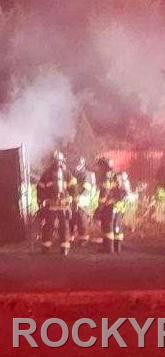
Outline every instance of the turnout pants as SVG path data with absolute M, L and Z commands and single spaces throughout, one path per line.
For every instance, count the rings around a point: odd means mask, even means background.
M 55 221 L 58 220 L 58 234 L 60 242 L 61 247 L 64 247 L 69 248 L 68 235 L 68 222 L 69 220 L 68 216 L 67 211 L 59 209 L 55 210 L 52 210 L 47 207 L 42 210 L 42 219 L 44 223 L 43 222 L 42 231 L 42 244 L 43 248 L 48 249 L 51 247 L 52 243 L 52 238 L 55 227 Z
M 76 226 L 77 227 L 77 231 L 80 238 L 80 239 L 85 240 L 87 240 L 88 235 L 87 237 L 88 219 L 87 214 L 80 208 L 78 207 L 74 207 L 73 205 L 72 210 L 72 216 L 70 220 L 69 226 L 70 230 L 70 235 L 73 236 L 74 236 Z
M 111 227 L 111 233 L 112 231 L 114 235 L 114 239 L 120 241 L 122 241 L 124 237 L 123 230 L 123 214 L 119 212 L 115 211 L 115 209 L 114 209 L 112 214 Z
M 101 230 L 103 238 L 103 241 L 104 247 L 107 252 L 109 251 L 113 253 L 116 247 L 118 253 L 120 253 L 121 249 L 121 243 L 124 237 L 123 232 L 123 216 L 121 213 L 117 212 L 114 210 L 112 205 L 106 205 L 96 210 L 95 217 L 95 218 L 101 221 Z

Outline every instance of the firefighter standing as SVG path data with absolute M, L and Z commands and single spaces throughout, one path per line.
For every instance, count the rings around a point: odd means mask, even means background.
M 112 188 L 109 193 L 108 197 L 107 202 L 109 206 L 112 209 L 111 214 L 111 221 L 109 234 L 107 236 L 111 241 L 110 245 L 111 247 L 111 252 L 114 253 L 116 248 L 117 253 L 120 254 L 121 252 L 122 246 L 122 242 L 124 238 L 123 227 L 123 218 L 126 208 L 126 200 L 128 193 L 124 180 L 123 174 L 121 173 L 117 173 L 114 177 L 114 184 Z
M 106 159 L 105 157 L 102 157 L 98 159 L 96 163 L 96 180 L 97 186 L 100 191 L 101 196 L 103 193 L 103 191 L 109 190 L 111 187 L 112 182 L 113 184 L 113 178 L 115 173 L 114 170 L 114 165 L 113 160 Z
M 70 186 L 70 194 L 72 197 L 72 217 L 70 221 L 70 233 L 73 241 L 74 239 L 75 230 L 77 226 L 78 235 L 81 243 L 87 242 L 89 238 L 88 232 L 88 209 L 90 202 L 91 195 L 92 189 L 95 184 L 95 178 L 91 172 L 87 170 L 86 166 L 86 162 L 85 158 L 81 157 L 77 166 L 71 178 L 69 186 Z
M 66 177 L 66 169 L 65 160 L 63 155 L 60 151 L 55 151 L 52 164 L 43 174 L 41 178 L 38 183 L 37 190 L 38 201 L 40 209 L 42 222 L 43 222 L 42 229 L 42 250 L 44 254 L 51 248 L 52 244 L 52 238 L 54 230 L 55 222 L 57 219 L 58 223 L 58 231 L 60 242 L 61 251 L 64 255 L 68 254 L 70 248 L 70 244 L 68 240 L 68 234 L 67 230 L 69 219 L 69 211 L 67 202 L 68 198 L 67 190 Z
M 112 160 L 106 160 L 105 158 L 101 158 L 98 162 L 98 168 L 97 172 L 99 193 L 99 203 L 95 213 L 95 219 L 101 221 L 101 229 L 103 237 L 103 243 L 105 251 L 108 252 L 114 253 L 116 248 L 117 252 L 120 253 L 124 236 L 123 231 L 123 216 L 125 212 L 126 204 L 126 199 L 131 190 L 129 181 L 127 173 L 115 173 L 113 168 L 113 164 Z
M 114 236 L 111 231 L 111 225 L 113 214 L 113 208 L 109 201 L 109 195 L 114 185 L 114 179 L 115 173 L 113 167 L 113 161 L 111 160 L 107 160 L 106 158 L 102 157 L 97 161 L 96 174 L 97 181 L 97 185 L 99 192 L 99 197 L 98 206 L 96 210 L 94 215 L 94 219 L 101 222 L 101 230 L 103 238 L 103 246 L 105 251 L 108 252 L 113 251 L 113 248 L 112 239 Z

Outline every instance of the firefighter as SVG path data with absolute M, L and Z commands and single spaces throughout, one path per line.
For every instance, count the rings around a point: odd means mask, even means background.
M 113 160 L 109 159 L 104 158 L 106 157 L 102 157 L 97 160 L 96 161 L 96 180 L 97 186 L 100 191 L 105 190 L 107 190 L 111 188 L 111 183 L 113 183 L 113 178 L 115 173 L 114 170 L 114 164 Z
M 128 176 L 126 177 L 125 173 L 117 173 L 114 177 L 114 184 L 112 188 L 109 193 L 108 197 L 107 202 L 109 206 L 112 210 L 111 215 L 111 219 L 110 230 L 108 234 L 107 233 L 107 238 L 111 240 L 110 245 L 111 252 L 114 253 L 116 248 L 117 253 L 120 254 L 121 252 L 122 246 L 122 242 L 124 238 L 123 227 L 123 218 L 126 208 L 126 200 L 129 193 L 130 187 Z
M 105 205 L 107 196 L 112 188 L 114 184 L 114 176 L 115 174 L 114 169 L 114 165 L 112 160 L 107 160 L 106 158 L 102 157 L 96 163 L 96 180 L 97 188 L 99 192 L 98 205 L 97 209 L 96 209 L 94 217 L 97 219 L 98 219 L 101 212 Z
M 77 230 L 80 242 L 83 246 L 87 242 L 89 238 L 88 229 L 88 225 L 89 219 L 88 210 L 90 203 L 92 191 L 93 187 L 96 186 L 95 179 L 95 175 L 86 168 L 86 162 L 85 158 L 81 157 L 76 168 L 73 173 L 69 186 L 70 186 L 70 194 L 72 197 L 72 217 L 70 221 L 70 233 L 73 241 L 75 237 L 75 230 L 77 227 Z
M 56 150 L 53 157 L 53 162 L 47 170 L 45 170 L 38 183 L 37 190 L 38 201 L 40 209 L 42 222 L 43 222 L 42 229 L 42 252 L 45 253 L 49 251 L 52 245 L 52 238 L 54 230 L 55 222 L 58 221 L 58 232 L 60 241 L 60 245 L 62 254 L 67 255 L 70 248 L 70 244 L 68 240 L 67 228 L 69 219 L 69 201 L 67 192 L 66 175 L 66 165 L 63 153 Z
M 128 174 L 126 173 L 128 172 L 123 171 L 125 172 L 121 172 L 122 186 L 125 191 L 126 191 L 128 197 L 131 193 L 132 195 L 132 190 L 131 185 Z
M 114 178 L 115 174 L 114 169 L 114 165 L 112 160 L 109 160 L 103 157 L 101 157 L 96 163 L 96 169 L 97 187 L 99 191 L 99 195 L 98 206 L 95 212 L 94 216 L 94 220 L 99 221 L 101 224 L 101 230 L 103 238 L 103 247 L 105 252 L 110 251 L 110 249 L 113 253 L 113 246 L 112 241 L 113 235 L 111 231 L 111 225 L 113 214 L 113 208 L 111 204 L 109 204 L 109 195 L 114 185 Z

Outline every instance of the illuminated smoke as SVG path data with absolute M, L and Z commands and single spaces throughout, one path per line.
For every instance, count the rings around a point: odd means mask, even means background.
M 100 77 L 103 82 L 104 87 L 112 93 L 116 93 L 118 97 L 118 107 L 121 108 L 121 115 L 125 106 L 129 114 L 138 113 L 138 115 L 145 114 L 154 119 L 161 118 L 163 123 L 165 116 L 165 56 L 165 24 L 163 20 L 162 5 L 153 1 L 139 2 L 139 6 L 128 1 L 123 7 L 119 7 L 117 12 L 113 10 L 108 14 L 100 15 L 91 21 L 91 36 L 94 49 L 98 57 L 103 70 L 104 75 Z M 115 107 L 113 100 L 113 96 L 109 96 L 109 101 L 111 102 L 112 114 Z M 122 0 L 117 2 L 123 4 Z
M 157 123 L 159 119 L 163 126 L 165 115 L 165 25 L 164 21 L 165 15 L 163 1 L 145 0 L 134 1 L 130 0 L 87 0 L 62 0 L 40 0 L 40 2 L 30 0 L 26 2 L 18 1 L 22 6 L 16 6 L 17 1 L 14 1 L 14 8 L 5 14 L 0 11 L 0 36 L 1 58 L 0 65 L 1 93 L 7 93 L 7 98 L 1 106 L 0 135 L 0 147 L 12 146 L 24 141 L 27 143 L 30 152 L 30 156 L 33 161 L 40 159 L 56 144 L 57 138 L 62 137 L 68 140 L 72 139 L 76 130 L 75 120 L 84 109 L 87 113 L 87 118 L 93 119 L 97 126 L 97 121 L 106 127 L 107 122 L 123 121 L 127 117 L 134 116 L 138 119 L 145 114 Z M 5 72 L 8 79 L 3 83 L 2 78 Z M 16 79 L 16 83 L 11 82 L 13 73 Z
M 6 99 L 3 106 L 1 104 L 0 121 L 0 148 L 9 148 L 24 143 L 27 147 L 32 164 L 38 162 L 56 146 L 58 139 L 62 139 L 66 143 L 74 138 L 75 130 L 75 122 L 76 118 L 79 113 L 80 106 L 78 97 L 74 94 L 70 77 L 59 68 L 56 53 L 59 42 L 61 45 L 61 36 L 53 23 L 53 32 L 45 27 L 41 19 L 37 18 L 37 13 L 23 11 L 21 7 L 17 6 L 6 13 L 0 12 L 1 27 L 0 40 L 2 56 L 0 65 L 1 77 L 7 72 L 8 81 L 3 83 L 1 79 L 1 94 L 6 92 Z
M 25 143 L 29 152 L 31 162 L 34 162 L 40 159 L 51 150 L 54 148 L 57 142 L 56 139 L 72 140 L 74 135 L 74 120 L 77 113 L 77 103 L 76 98 L 72 92 L 70 83 L 64 76 L 57 73 L 57 74 L 38 77 L 31 84 L 21 91 L 20 95 L 10 104 L 1 118 L 0 133 L 0 148 L 16 146 Z

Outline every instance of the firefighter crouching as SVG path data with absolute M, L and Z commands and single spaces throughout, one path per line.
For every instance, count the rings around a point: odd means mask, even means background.
M 74 240 L 75 238 L 75 233 L 76 227 L 78 235 L 80 244 L 84 245 L 89 240 L 88 227 L 89 218 L 88 213 L 88 208 L 90 203 L 91 195 L 92 188 L 95 183 L 94 178 L 91 172 L 87 170 L 86 165 L 86 160 L 82 157 L 81 157 L 77 166 L 71 178 L 69 185 L 69 192 L 72 198 L 72 215 L 70 221 L 70 231 L 71 239 Z
M 37 191 L 38 201 L 40 209 L 40 215 L 42 222 L 42 252 L 45 253 L 49 251 L 52 245 L 52 238 L 55 226 L 55 222 L 58 222 L 58 232 L 60 243 L 61 253 L 65 255 L 69 254 L 70 245 L 68 237 L 68 224 L 70 218 L 69 203 L 69 197 L 67 191 L 66 175 L 67 176 L 65 161 L 63 154 L 61 152 L 55 151 L 52 164 L 43 174 L 39 182 L 38 181 Z

